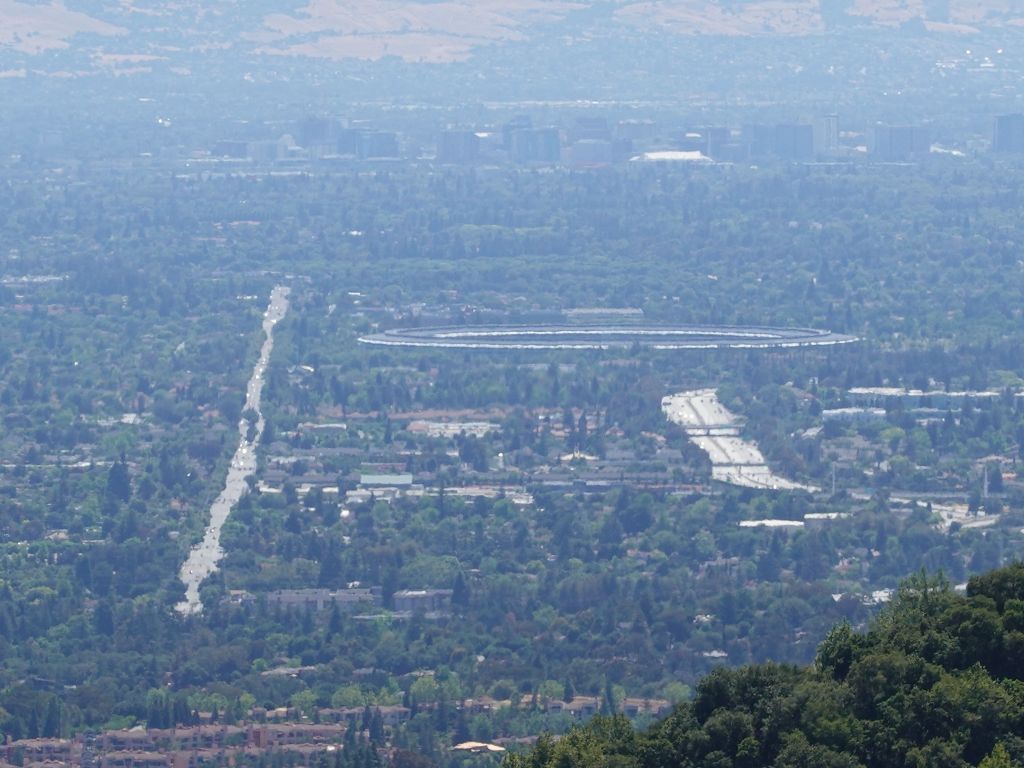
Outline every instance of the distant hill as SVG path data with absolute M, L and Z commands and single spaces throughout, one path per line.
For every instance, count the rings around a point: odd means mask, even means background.
M 444 62 L 466 60 L 483 47 L 556 35 L 568 44 L 600 37 L 658 32 L 681 36 L 803 36 L 846 28 L 914 26 L 921 31 L 937 34 L 968 34 L 999 27 L 1024 27 L 1024 8 L 1015 0 L 596 0 L 322 0 L 270 2 L 266 0 L 120 0 L 114 3 L 97 0 L 0 0 L 0 53 L 7 76 L 22 74 L 48 55 L 78 53 L 79 69 L 125 73 L 145 70 L 160 61 L 186 69 L 206 55 L 255 54 L 328 60 L 397 58 L 405 61 Z

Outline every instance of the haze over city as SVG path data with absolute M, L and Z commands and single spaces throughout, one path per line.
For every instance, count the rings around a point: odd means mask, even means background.
M 1013 0 L 570 0 L 52 1 L 0 1 L 0 766 L 305 766 L 357 768 L 956 767 L 1024 766 L 1024 474 L 1024 230 L 1024 7 Z

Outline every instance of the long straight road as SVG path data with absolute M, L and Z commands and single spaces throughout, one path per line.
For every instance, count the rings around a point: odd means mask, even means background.
M 261 396 L 265 374 L 273 348 L 273 328 L 287 313 L 289 306 L 288 297 L 290 289 L 284 285 L 273 288 L 262 326 L 266 336 L 246 390 L 245 412 L 251 410 L 257 415 L 250 441 L 250 421 L 243 417 L 239 422 L 239 445 L 232 458 L 223 489 L 210 508 L 210 518 L 203 539 L 193 547 L 180 572 L 180 577 L 186 588 L 186 599 L 176 606 L 179 613 L 188 615 L 200 612 L 202 607 L 199 597 L 199 587 L 206 578 L 217 570 L 217 564 L 224 554 L 220 544 L 221 529 L 231 510 L 248 490 L 247 478 L 256 471 L 256 449 L 263 434 L 265 419 L 261 409 Z

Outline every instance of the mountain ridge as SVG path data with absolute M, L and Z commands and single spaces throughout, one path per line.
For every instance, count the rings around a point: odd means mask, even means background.
M 909 28 L 925 34 L 966 36 L 996 29 L 1024 28 L 1024 11 L 1009 0 L 789 0 L 608 0 L 602 1 L 556 0 L 313 0 L 278 3 L 217 0 L 213 3 L 124 0 L 114 4 L 91 0 L 50 0 L 43 2 L 0 0 L 0 55 L 9 76 L 57 52 L 72 52 L 89 57 L 93 69 L 128 73 L 145 68 L 147 62 L 176 59 L 213 52 L 320 60 L 377 60 L 393 57 L 406 62 L 441 63 L 465 61 L 486 47 L 521 42 L 555 34 L 568 45 L 600 36 L 668 35 L 682 37 L 799 37 L 855 29 Z

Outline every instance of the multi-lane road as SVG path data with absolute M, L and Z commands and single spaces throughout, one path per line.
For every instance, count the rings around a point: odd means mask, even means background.
M 814 491 L 818 489 L 799 484 L 773 473 L 756 444 L 740 437 L 740 420 L 720 402 L 715 389 L 705 389 L 679 393 L 665 397 L 662 402 L 662 408 L 668 420 L 683 427 L 692 442 L 707 453 L 712 464 L 712 478 L 720 482 L 747 487 L 777 490 L 801 490 Z
M 223 489 L 210 508 L 210 517 L 202 540 L 192 548 L 180 571 L 180 577 L 186 588 L 186 599 L 177 605 L 177 610 L 184 615 L 198 613 L 202 607 L 199 596 L 199 589 L 203 581 L 216 570 L 223 553 L 220 543 L 221 529 L 231 511 L 248 489 L 247 478 L 256 471 L 256 448 L 264 431 L 265 421 L 261 408 L 261 397 L 265 374 L 273 349 L 273 327 L 287 314 L 289 287 L 278 286 L 273 289 L 262 325 L 265 338 L 246 389 L 245 413 L 251 411 L 256 414 L 255 423 L 243 417 L 239 422 L 239 445 L 231 460 Z

